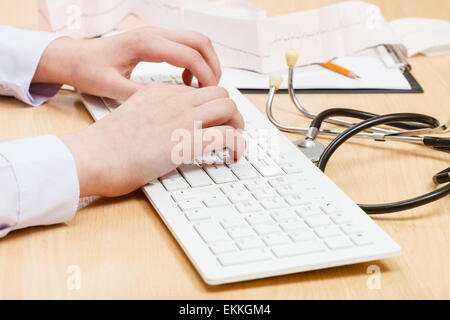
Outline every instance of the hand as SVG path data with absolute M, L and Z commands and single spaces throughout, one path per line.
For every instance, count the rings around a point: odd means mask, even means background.
M 175 66 L 185 68 L 182 77 L 185 84 L 190 85 L 194 75 L 198 80 L 200 87 L 213 86 L 217 85 L 221 76 L 220 64 L 209 38 L 195 32 L 179 30 L 170 30 L 153 27 L 145 27 L 114 36 L 89 40 L 74 40 L 67 38 L 59 38 L 52 42 L 44 52 L 32 82 L 69 84 L 87 93 L 96 95 L 125 100 L 144 85 L 129 80 L 133 69 L 140 61 L 157 62 L 166 62 Z
M 81 131 L 59 137 L 70 149 L 75 159 L 79 178 L 81 197 L 91 195 L 116 196 L 126 194 L 167 173 L 179 166 L 178 151 L 174 153 L 180 145 L 179 137 L 183 135 L 185 144 L 182 151 L 186 161 L 209 151 L 227 148 L 233 152 L 235 160 L 241 156 L 245 148 L 245 140 L 239 131 L 244 127 L 244 122 L 234 103 L 229 97 L 227 91 L 220 87 L 210 87 L 198 89 L 186 86 L 175 86 L 154 82 L 139 90 L 117 109 L 98 122 Z M 194 129 L 194 121 L 201 121 L 201 128 Z

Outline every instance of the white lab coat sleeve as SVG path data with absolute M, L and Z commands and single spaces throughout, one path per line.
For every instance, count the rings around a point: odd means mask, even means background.
M 39 225 L 47 225 L 66 222 L 72 219 L 77 209 L 79 198 L 79 185 L 76 167 L 72 154 L 66 145 L 58 137 L 51 135 L 40 136 L 0 143 L 0 237 L 4 236 L 10 231 L 27 227 Z
M 62 86 L 59 84 L 31 83 L 42 55 L 50 42 L 62 36 L 54 33 L 18 29 L 8 26 L 0 26 L 0 95 L 12 96 L 32 106 L 36 106 L 41 104 L 56 94 Z

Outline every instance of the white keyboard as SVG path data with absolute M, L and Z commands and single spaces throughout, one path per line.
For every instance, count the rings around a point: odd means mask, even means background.
M 246 121 L 247 151 L 239 162 L 232 164 L 213 164 L 223 162 L 226 152 L 222 151 L 205 155 L 189 164 L 185 164 L 169 174 L 142 187 L 144 192 L 207 284 L 219 284 L 272 276 L 374 260 L 400 254 L 400 247 L 326 176 L 311 162 L 283 135 L 242 95 L 232 86 L 221 83 L 229 92 Z M 116 108 L 121 102 L 80 94 L 81 98 L 94 119 L 98 120 Z M 135 77 L 138 82 L 160 81 L 174 83 L 182 83 L 178 76 L 157 75 Z

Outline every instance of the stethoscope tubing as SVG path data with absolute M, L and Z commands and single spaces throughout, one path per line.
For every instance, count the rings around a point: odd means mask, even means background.
M 315 119 L 318 114 L 311 112 L 301 105 L 297 98 L 296 99 L 295 90 L 293 84 L 293 76 L 294 68 L 290 66 L 289 70 L 288 83 L 288 90 L 289 96 L 292 102 L 299 112 L 311 119 Z M 413 130 L 434 129 L 427 126 L 422 126 L 417 124 L 405 123 L 399 123 L 397 124 L 392 124 L 392 126 L 402 129 L 409 130 Z M 356 123 L 351 121 L 333 117 L 330 117 L 325 120 L 327 122 L 349 127 L 356 125 Z M 372 127 L 367 129 L 367 130 L 375 132 L 383 133 L 387 135 L 390 134 L 395 135 L 400 134 L 404 134 L 405 132 L 395 130 L 376 127 Z M 371 114 L 367 112 L 362 111 L 358 111 L 361 115 L 365 114 L 367 118 L 372 117 L 377 115 Z
M 365 120 L 358 124 L 346 130 L 342 133 L 327 146 L 319 159 L 317 166 L 320 170 L 325 171 L 326 166 L 333 153 L 346 141 L 359 132 L 373 126 L 390 123 L 394 121 L 416 121 L 422 123 L 426 123 L 431 120 L 429 116 L 411 113 L 398 113 L 396 114 L 391 114 L 378 116 Z M 426 194 L 409 199 L 391 203 L 379 204 L 358 204 L 367 214 L 383 214 L 406 210 L 421 206 L 437 200 L 450 194 L 450 182 L 448 184 L 440 188 Z M 449 168 L 435 175 L 433 178 L 436 183 L 440 183 L 447 182 L 445 176 L 450 170 Z M 321 117 L 317 117 L 319 122 Z M 316 124 L 320 127 L 320 123 Z
M 280 130 L 284 132 L 293 133 L 297 133 L 306 134 L 310 129 L 305 127 L 292 126 L 288 126 L 281 123 L 276 120 L 273 114 L 272 109 L 273 100 L 276 92 L 276 88 L 272 87 L 269 89 L 268 98 L 266 104 L 266 113 L 270 122 L 274 125 Z M 420 137 L 413 136 L 391 135 L 385 135 L 380 133 L 370 132 L 360 132 L 354 137 L 370 139 L 378 141 L 383 141 L 387 140 L 394 141 L 398 141 L 424 144 L 424 138 Z M 332 135 L 336 136 L 342 133 L 344 131 L 332 129 L 320 129 L 318 132 L 319 135 Z M 388 132 L 392 133 L 392 129 Z

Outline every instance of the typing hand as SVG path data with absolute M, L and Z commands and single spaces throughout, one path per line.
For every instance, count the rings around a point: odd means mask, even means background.
M 148 85 L 138 91 L 117 109 L 98 122 L 81 131 L 64 135 L 60 137 L 73 153 L 77 168 L 80 186 L 80 196 L 96 195 L 117 196 L 130 192 L 178 167 L 181 161 L 189 160 L 208 151 L 226 148 L 234 152 L 235 160 L 241 156 L 245 148 L 245 141 L 239 130 L 243 128 L 245 122 L 225 89 L 213 86 L 199 89 L 186 86 L 175 86 L 156 82 Z M 195 121 L 201 121 L 200 128 L 194 129 Z M 179 157 L 181 153 L 184 158 Z
M 52 42 L 44 52 L 32 82 L 55 83 L 62 83 L 71 85 L 87 93 L 96 95 L 125 100 L 144 85 L 129 80 L 132 70 L 140 61 L 157 62 L 165 62 L 185 69 L 183 73 L 183 80 L 186 85 L 190 85 L 194 75 L 198 79 L 200 87 L 213 86 L 218 84 L 221 76 L 220 64 L 209 38 L 195 32 L 179 30 L 170 30 L 152 27 L 146 27 L 113 36 L 104 38 L 78 41 L 67 38 L 60 38 Z

